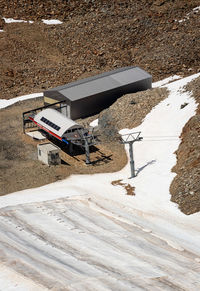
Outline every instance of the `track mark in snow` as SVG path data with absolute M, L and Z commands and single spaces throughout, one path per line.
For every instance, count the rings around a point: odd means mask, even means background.
M 35 283 L 50 289 L 56 284 L 57 289 L 67 288 L 71 290 L 87 289 L 89 285 L 91 290 L 105 290 L 109 289 L 120 290 L 145 289 L 149 290 L 163 288 L 167 290 L 175 286 L 179 290 L 185 286 L 184 277 L 188 270 L 186 287 L 192 290 L 199 284 L 199 263 L 195 261 L 196 257 L 192 253 L 182 252 L 169 246 L 166 241 L 154 236 L 151 231 L 138 223 L 134 211 L 107 199 L 91 197 L 86 199 L 59 199 L 52 201 L 19 205 L 15 207 L 8 207 L 0 210 L 0 231 L 1 261 L 6 261 L 8 266 Z M 172 282 L 177 282 L 173 286 Z

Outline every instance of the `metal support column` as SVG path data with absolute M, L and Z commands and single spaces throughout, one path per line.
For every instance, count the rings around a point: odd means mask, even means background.
M 71 141 L 69 144 L 69 151 L 71 155 L 73 152 L 73 145 Z
M 120 142 L 124 144 L 129 144 L 129 149 L 130 163 L 131 173 L 131 177 L 129 178 L 133 178 L 136 177 L 135 166 L 134 158 L 133 153 L 133 143 L 137 141 L 141 141 L 143 138 L 139 136 L 141 132 L 137 132 L 133 133 L 122 135 Z
M 85 137 L 85 148 L 86 160 L 86 164 L 90 164 L 90 153 L 89 148 L 88 139 L 89 138 Z
M 131 174 L 131 178 L 135 177 L 136 176 L 135 173 L 135 165 L 133 155 L 133 142 L 129 142 L 129 147 L 130 161 Z

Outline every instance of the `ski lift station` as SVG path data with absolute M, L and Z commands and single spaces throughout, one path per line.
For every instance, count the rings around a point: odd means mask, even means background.
M 78 137 L 78 133 L 80 130 L 80 132 L 84 131 L 84 128 L 80 125 L 75 122 L 62 114 L 56 110 L 51 108 L 48 108 L 41 111 L 37 114 L 35 116 L 31 116 L 29 117 L 37 126 L 48 134 L 49 134 L 59 140 L 66 143 L 66 144 L 70 143 L 68 141 L 72 139 L 73 143 L 77 143 L 77 139 L 73 139 L 77 137 Z
M 86 158 L 86 164 L 90 163 L 89 151 L 89 147 L 95 144 L 95 139 L 92 132 L 91 133 L 86 129 L 82 126 L 78 124 L 71 119 L 54 109 L 50 108 L 47 108 L 36 114 L 32 113 L 29 118 L 46 136 L 50 136 L 58 140 L 66 145 L 66 144 L 70 146 L 70 150 L 72 151 L 73 145 L 79 146 L 85 148 Z M 38 151 L 38 158 L 48 165 L 52 164 L 56 164 L 57 162 L 55 158 L 55 149 L 49 146 L 39 146 Z
M 75 119 L 82 118 L 96 114 L 108 107 L 120 97 L 126 94 L 132 93 L 149 89 L 152 87 L 152 76 L 140 68 L 131 66 L 122 68 L 95 76 L 77 81 L 58 87 L 49 90 L 44 92 L 44 106 L 42 107 L 33 109 L 23 113 L 23 129 L 25 133 L 27 128 L 37 126 L 42 134 L 48 137 L 54 138 L 60 141 L 61 143 L 69 146 L 70 152 L 72 152 L 74 145 L 79 146 L 85 149 L 86 159 L 86 164 L 90 164 L 90 146 L 95 145 L 97 140 L 97 137 L 93 135 L 93 129 L 92 131 L 85 128 L 74 121 Z M 38 149 L 38 153 L 45 152 L 41 155 L 38 154 L 39 159 L 45 160 L 45 163 L 56 163 L 54 158 L 50 160 L 52 148 L 51 150 L 49 146 Z M 56 153 L 52 152 L 52 157 L 54 157 Z
M 132 93 L 149 89 L 152 87 L 152 76 L 145 71 L 138 67 L 131 66 L 129 67 L 125 67 L 84 79 L 51 89 L 44 92 L 44 105 L 49 105 L 62 102 L 62 107 L 60 106 L 61 113 L 73 120 L 89 116 L 95 114 L 108 107 L 120 97 L 125 94 Z

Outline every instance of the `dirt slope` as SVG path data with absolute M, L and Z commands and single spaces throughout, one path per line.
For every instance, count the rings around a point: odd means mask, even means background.
M 172 0 L 141 1 L 137 0 L 121 1 L 117 0 L 113 1 L 104 0 L 100 1 L 66 1 L 62 0 L 56 1 L 44 1 L 38 0 L 33 2 L 21 0 L 17 1 L 6 1 L 0 0 L 0 16 L 29 20 L 34 20 L 34 24 L 22 23 L 4 24 L 4 32 L 0 33 L 0 98 L 9 98 L 27 93 L 39 91 L 74 80 L 119 67 L 131 65 L 139 65 L 153 75 L 153 79 L 157 80 L 173 74 L 180 74 L 187 75 L 198 71 L 200 54 L 199 45 L 200 30 L 199 13 L 192 10 L 196 6 L 200 5 L 200 1 Z M 44 19 L 57 18 L 65 22 L 60 25 L 45 25 L 40 20 Z M 179 23 L 182 18 L 186 20 Z M 188 19 L 185 18 L 190 13 Z
M 181 135 L 182 141 L 177 152 L 177 164 L 173 169 L 177 174 L 171 185 L 170 191 L 172 195 L 171 200 L 177 203 L 182 211 L 186 214 L 191 214 L 200 211 L 200 78 L 197 78 L 186 87 L 187 90 L 191 92 L 195 99 L 198 105 L 198 108 L 195 116 L 190 119 L 185 126 Z

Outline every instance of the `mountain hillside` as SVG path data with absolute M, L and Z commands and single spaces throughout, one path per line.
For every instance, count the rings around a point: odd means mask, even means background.
M 31 20 L 35 23 L 12 23 L 0 24 L 4 31 L 0 35 L 0 98 L 8 99 L 16 96 L 39 91 L 81 78 L 119 67 L 131 65 L 138 65 L 153 75 L 153 81 L 175 74 L 188 75 L 198 71 L 200 55 L 199 45 L 200 27 L 199 20 L 200 10 L 192 10 L 200 5 L 200 1 L 172 0 L 141 1 L 137 0 L 122 1 L 117 0 L 113 1 L 66 1 L 62 0 L 56 1 L 26 1 L 22 0 L 16 1 L 0 1 L 0 17 Z M 40 19 L 56 19 L 63 21 L 62 25 L 45 25 Z
M 147 290 L 200 291 L 200 76 L 200 0 L 43 0 L 0 0 L 0 251 L 0 290 L 24 291 L 73 290 L 113 290 L 117 291 Z M 91 149 L 91 164 L 86 166 L 84 153 L 79 147 L 70 155 L 66 146 L 61 153 L 62 165 L 48 167 L 37 160 L 36 146 L 42 142 L 22 133 L 22 112 L 30 110 L 43 104 L 42 92 L 49 88 L 116 68 L 131 65 L 139 66 L 153 75 L 153 89 L 125 95 L 99 114 L 77 121 L 88 127 L 93 121 L 95 133 L 100 133 L 100 143 Z M 130 180 L 129 147 L 120 144 L 118 137 L 125 139 L 132 131 L 144 138 L 133 145 L 135 168 L 135 177 Z

